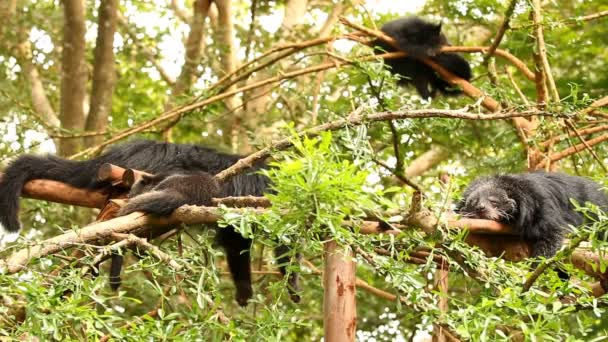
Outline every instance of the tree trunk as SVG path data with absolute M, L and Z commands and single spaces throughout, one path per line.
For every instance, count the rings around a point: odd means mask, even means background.
M 86 123 L 86 130 L 99 132 L 107 130 L 108 117 L 111 112 L 112 104 L 112 97 L 115 81 L 115 71 L 113 45 L 117 22 L 117 0 L 101 0 L 98 12 L 98 30 L 95 50 L 95 54 L 93 76 L 90 110 Z M 104 140 L 102 135 L 85 138 L 85 146 L 92 146 L 100 143 Z
M 356 326 L 357 322 L 356 315 L 356 301 L 355 294 L 356 276 L 355 272 L 356 268 L 352 251 L 347 247 L 339 247 L 335 241 L 332 240 L 325 243 L 324 248 L 324 252 L 325 260 L 323 277 L 324 287 L 324 329 L 325 333 L 324 340 L 328 342 L 340 342 L 355 341 Z
M 218 17 L 217 36 L 221 46 L 220 53 L 221 65 L 224 75 L 232 73 L 236 69 L 237 65 L 236 49 L 234 38 L 235 37 L 233 19 L 232 8 L 230 0 L 214 0 L 218 10 Z M 251 152 L 245 129 L 243 130 L 244 112 L 236 109 L 241 105 L 239 99 L 236 95 L 227 98 L 224 102 L 227 111 L 231 113 L 231 145 L 233 151 L 242 153 Z M 237 85 L 233 85 L 225 91 L 231 91 L 235 89 Z
M 63 128 L 77 132 L 84 129 L 85 119 L 83 106 L 85 98 L 86 89 L 87 73 L 85 61 L 85 6 L 83 0 L 64 0 L 64 29 L 63 36 L 62 61 L 61 96 L 60 105 L 60 121 Z M 60 140 L 59 145 L 59 154 L 64 156 L 73 154 L 80 150 L 82 139 L 69 138 Z

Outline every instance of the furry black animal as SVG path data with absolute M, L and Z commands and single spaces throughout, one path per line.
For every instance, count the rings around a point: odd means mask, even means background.
M 471 68 L 466 60 L 457 53 L 437 53 L 441 47 L 450 44 L 441 32 L 441 24 L 433 24 L 416 17 L 404 17 L 386 23 L 380 28 L 384 33 L 396 40 L 400 50 L 406 52 L 409 56 L 396 59 L 386 59 L 385 62 L 390 68 L 393 73 L 403 77 L 399 80 L 399 85 L 413 84 L 422 98 L 435 97 L 439 92 L 445 95 L 460 95 L 461 91 L 453 87 L 436 74 L 434 70 L 419 59 L 428 57 L 455 75 L 468 81 L 472 76 Z M 376 47 L 376 53 L 391 52 L 398 51 L 380 38 L 371 43 Z
M 188 173 L 163 173 L 155 175 L 145 175 L 131 187 L 128 195 L 129 199 L 126 205 L 119 210 L 116 216 L 122 216 L 138 211 L 161 216 L 168 216 L 176 209 L 186 204 L 195 205 L 210 205 L 213 198 L 219 194 L 220 186 L 210 173 L 202 172 L 190 172 Z M 109 282 L 112 289 L 117 290 L 121 284 L 121 273 L 124 260 L 122 254 L 118 253 L 112 253 Z
M 608 196 L 601 189 L 600 185 L 586 178 L 551 172 L 533 172 L 529 173 L 498 175 L 479 178 L 475 180 L 465 189 L 463 199 L 457 204 L 457 211 L 464 217 L 495 220 L 509 225 L 523 238 L 532 242 L 532 256 L 552 257 L 561 247 L 563 238 L 568 233 L 568 225 L 578 226 L 584 223 L 585 219 L 582 214 L 574 210 L 571 199 L 582 205 L 589 201 L 604 210 L 608 210 Z
M 22 228 L 18 218 L 19 200 L 24 183 L 34 179 L 46 179 L 63 182 L 77 188 L 88 189 L 101 189 L 111 186 L 109 182 L 97 180 L 97 171 L 102 164 L 109 163 L 126 168 L 137 169 L 148 173 L 165 175 L 204 172 L 216 174 L 234 164 L 242 156 L 222 153 L 212 149 L 196 145 L 168 143 L 144 140 L 140 140 L 117 146 L 96 158 L 83 161 L 73 161 L 50 155 L 46 156 L 26 155 L 17 158 L 7 167 L 0 181 L 0 223 L 8 232 L 17 232 Z M 218 229 L 217 237 L 218 242 L 225 250 L 229 267 L 236 287 L 236 299 L 239 304 L 245 305 L 252 294 L 249 250 L 252 241 L 243 237 L 231 227 Z M 236 175 L 221 185 L 218 197 L 235 196 L 261 196 L 268 187 L 268 179 L 256 171 L 266 167 L 265 163 L 259 162 L 252 166 L 250 172 Z M 158 197 L 157 207 L 144 207 L 143 201 L 139 209 L 153 209 L 156 214 L 164 215 L 178 204 L 197 204 L 197 198 L 189 198 L 184 201 L 173 198 L 167 201 Z M 282 273 L 286 275 L 286 266 L 290 260 L 287 247 L 282 246 L 274 250 Z M 297 290 L 297 275 L 292 273 L 289 280 L 290 290 Z M 292 300 L 299 301 L 299 297 L 292 292 Z M 167 180 L 177 179 L 182 176 L 168 176 Z M 123 209 L 123 214 L 131 209 Z M 120 270 L 120 265 L 113 265 Z M 162 180 L 156 186 L 161 186 Z M 204 196 L 203 203 L 208 198 Z
M 211 174 L 204 172 L 194 172 L 190 173 L 163 174 L 154 176 L 145 176 L 133 186 L 128 196 L 130 198 L 128 202 L 117 214 L 119 216 L 127 215 L 133 212 L 139 211 L 162 216 L 170 215 L 174 210 L 185 204 L 196 205 L 210 205 L 212 198 L 218 196 L 221 187 Z

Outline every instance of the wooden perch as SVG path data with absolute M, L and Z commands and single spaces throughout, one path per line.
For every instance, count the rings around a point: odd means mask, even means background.
M 126 169 L 128 170 L 125 170 L 122 176 L 122 183 L 125 187 L 130 188 L 137 182 L 141 180 L 144 176 L 151 176 L 151 174 L 144 172 L 131 169 Z
M 101 190 L 96 191 L 76 188 L 64 183 L 50 180 L 36 179 L 26 183 L 22 191 L 22 196 L 29 198 L 85 207 L 92 208 L 102 208 L 108 200 L 109 192 Z
M 127 188 L 129 188 L 136 182 L 141 179 L 144 175 L 150 176 L 151 174 L 142 171 L 130 169 L 126 169 L 119 166 L 108 163 L 105 163 L 100 166 L 98 171 L 97 178 L 100 181 L 106 181 L 112 183 L 112 185 L 117 185 L 119 184 Z

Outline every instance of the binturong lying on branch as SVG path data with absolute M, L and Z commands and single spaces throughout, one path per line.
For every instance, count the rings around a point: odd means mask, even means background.
M 450 45 L 445 36 L 441 31 L 441 24 L 433 24 L 414 16 L 401 18 L 385 23 L 380 29 L 395 40 L 400 51 L 406 52 L 407 56 L 402 58 L 386 59 L 385 63 L 390 67 L 391 72 L 400 76 L 399 85 L 412 84 L 423 99 L 436 96 L 440 93 L 446 95 L 458 95 L 462 92 L 454 87 L 437 75 L 433 69 L 419 59 L 430 58 L 438 64 L 455 75 L 468 81 L 473 77 L 469 64 L 463 57 L 456 53 L 438 53 L 442 46 Z M 378 38 L 372 43 L 378 53 L 398 51 L 393 46 Z
M 212 176 L 234 164 L 242 156 L 223 153 L 199 145 L 178 144 L 141 140 L 116 146 L 94 159 L 82 161 L 71 161 L 51 155 L 47 156 L 25 155 L 18 158 L 9 165 L 0 181 L 0 223 L 6 231 L 17 232 L 22 228 L 18 218 L 20 194 L 25 183 L 34 179 L 46 179 L 62 182 L 77 188 L 95 190 L 112 186 L 108 181 L 99 181 L 96 175 L 101 164 L 110 163 L 124 168 L 140 170 L 157 176 L 145 177 L 135 184 L 130 195 L 130 203 L 122 209 L 121 214 L 139 211 L 157 215 L 167 215 L 183 204 L 210 205 L 212 197 L 243 196 L 262 196 L 268 185 L 268 179 L 257 171 L 267 166 L 262 162 L 253 165 L 249 173 L 237 175 L 219 185 Z M 229 268 L 236 287 L 236 300 L 241 305 L 246 305 L 252 294 L 250 259 L 251 240 L 243 237 L 231 227 L 217 229 L 217 239 L 225 251 Z M 279 246 L 275 251 L 281 271 L 285 276 L 287 264 L 291 261 L 286 246 Z M 297 290 L 297 274 L 290 273 L 289 283 L 292 300 L 299 301 Z M 112 275 L 115 280 L 116 272 L 120 272 L 120 263 L 115 263 L 112 268 Z
M 465 189 L 462 200 L 457 204 L 457 211 L 463 216 L 469 218 L 489 219 L 510 225 L 522 238 L 532 243 L 532 256 L 552 257 L 561 248 L 563 240 L 569 229 L 569 225 L 576 226 L 582 225 L 585 221 L 584 215 L 576 211 L 571 199 L 580 204 L 591 203 L 596 205 L 604 211 L 608 211 L 608 195 L 602 190 L 600 185 L 588 179 L 554 172 L 539 172 L 498 175 L 487 177 L 482 177 L 475 180 Z

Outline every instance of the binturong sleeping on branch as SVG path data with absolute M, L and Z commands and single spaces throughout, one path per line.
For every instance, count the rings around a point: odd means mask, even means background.
M 425 99 L 436 96 L 440 93 L 446 95 L 458 95 L 462 93 L 459 89 L 455 88 L 436 74 L 434 70 L 419 59 L 429 58 L 455 75 L 468 81 L 473 77 L 469 64 L 463 57 L 456 53 L 439 53 L 441 47 L 450 45 L 445 36 L 441 31 L 442 25 L 430 23 L 417 17 L 412 16 L 397 19 L 386 23 L 381 27 L 381 31 L 395 40 L 400 50 L 407 53 L 407 57 L 387 59 L 383 62 L 390 67 L 391 72 L 402 77 L 398 80 L 400 85 L 413 85 L 421 97 Z M 382 39 L 376 39 L 372 44 L 375 48 L 375 53 L 394 52 L 399 51 Z
M 457 204 L 457 210 L 463 217 L 494 220 L 511 226 L 514 231 L 524 239 L 532 243 L 532 256 L 552 257 L 561 247 L 565 236 L 569 231 L 569 226 L 579 226 L 585 222 L 584 214 L 576 211 L 571 199 L 582 205 L 589 203 L 595 204 L 604 211 L 608 211 L 608 197 L 599 184 L 586 178 L 567 175 L 562 173 L 537 171 L 528 173 L 496 175 L 488 177 L 477 178 L 465 189 L 462 200 Z
M 100 166 L 109 163 L 125 168 L 138 170 L 155 175 L 145 177 L 133 186 L 129 203 L 121 210 L 120 215 L 138 211 L 161 216 L 170 214 L 177 208 L 185 204 L 200 205 L 211 205 L 211 197 L 244 196 L 262 196 L 268 187 L 268 179 L 256 171 L 267 167 L 263 162 L 256 163 L 248 173 L 236 175 L 220 185 L 212 175 L 217 174 L 237 162 L 242 156 L 223 153 L 202 146 L 186 144 L 177 144 L 144 140 L 140 140 L 116 146 L 96 158 L 82 161 L 73 161 L 50 155 L 46 156 L 24 155 L 11 162 L 0 181 L 0 224 L 7 232 L 18 232 L 22 228 L 18 218 L 19 208 L 19 199 L 25 182 L 36 179 L 46 179 L 62 182 L 77 188 L 94 190 L 107 188 L 112 185 L 107 181 L 101 181 L 96 178 Z M 231 227 L 217 229 L 217 239 L 225 251 L 229 268 L 236 287 L 236 300 L 241 305 L 246 305 L 253 293 L 251 282 L 250 253 L 251 240 L 243 237 Z M 285 276 L 287 266 L 292 260 L 286 246 L 278 246 L 275 251 L 280 270 Z M 298 279 L 297 274 L 289 273 L 289 290 L 293 301 L 300 301 L 297 293 Z M 121 268 L 122 256 L 113 257 L 112 278 L 113 288 Z

